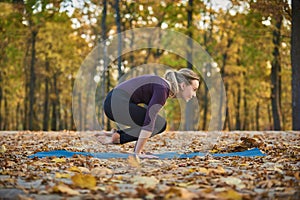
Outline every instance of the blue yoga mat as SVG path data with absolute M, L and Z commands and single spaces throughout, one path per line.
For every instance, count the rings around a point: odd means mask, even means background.
M 74 155 L 79 155 L 90 156 L 101 159 L 118 158 L 128 158 L 128 156 L 133 154 L 128 153 L 124 153 L 102 152 L 95 153 L 83 152 L 75 152 L 64 150 L 55 150 L 51 151 L 43 152 L 38 152 L 28 157 L 31 158 L 38 157 L 38 158 L 55 156 L 58 157 L 66 157 L 68 158 L 73 156 Z M 249 157 L 262 156 L 266 156 L 258 148 L 254 148 L 252 149 L 240 152 L 224 153 L 219 153 L 211 154 L 212 156 L 221 157 L 230 156 Z M 161 159 L 184 158 L 192 158 L 196 156 L 205 156 L 206 154 L 207 153 L 195 152 L 191 153 L 181 154 L 174 152 L 166 152 L 164 153 L 156 154 L 152 154 L 160 158 Z

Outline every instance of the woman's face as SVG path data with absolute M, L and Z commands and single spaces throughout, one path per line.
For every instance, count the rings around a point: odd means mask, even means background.
M 183 99 L 187 102 L 193 98 L 194 97 L 196 97 L 196 92 L 199 86 L 199 81 L 197 80 L 192 80 L 190 85 L 188 85 L 185 83 L 181 83 L 180 85 L 181 89 L 177 96 L 178 97 Z

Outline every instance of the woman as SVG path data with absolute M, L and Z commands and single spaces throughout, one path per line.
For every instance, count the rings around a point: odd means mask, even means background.
M 168 70 L 164 76 L 164 78 L 154 75 L 143 75 L 123 82 L 109 92 L 104 102 L 104 112 L 109 119 L 123 125 L 127 126 L 126 128 L 113 131 L 111 135 L 107 135 L 107 138 L 101 141 L 103 143 L 118 144 L 122 144 L 133 141 L 137 141 L 133 152 L 140 157 L 149 158 L 154 158 L 154 156 L 148 155 L 143 155 L 142 151 L 149 137 L 151 137 L 166 130 L 166 120 L 158 114 L 159 110 L 165 105 L 167 98 L 181 98 L 187 101 L 196 96 L 196 91 L 199 86 L 199 76 L 190 69 L 184 68 L 177 71 L 172 70 Z M 141 106 L 140 104 L 144 104 L 146 106 Z

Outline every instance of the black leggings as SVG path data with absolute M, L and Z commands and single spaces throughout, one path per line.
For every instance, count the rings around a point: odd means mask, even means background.
M 110 91 L 107 96 L 104 102 L 103 108 L 106 115 L 110 120 L 115 121 L 118 125 L 119 130 L 117 131 L 120 135 L 120 143 L 122 144 L 133 141 L 137 141 L 138 138 L 143 125 L 146 114 L 147 109 L 134 103 L 130 102 L 130 96 L 125 92 L 121 90 L 115 89 Z M 151 137 L 164 131 L 165 131 L 167 123 L 165 119 L 158 114 L 154 125 L 154 129 L 152 133 Z M 126 128 L 120 128 L 120 124 L 126 126 Z

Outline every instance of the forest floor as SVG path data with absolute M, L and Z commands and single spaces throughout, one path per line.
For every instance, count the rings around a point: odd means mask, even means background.
M 162 199 L 252 199 L 300 199 L 300 132 L 285 131 L 275 132 L 270 131 L 258 132 L 247 131 L 239 132 L 167 132 L 149 139 L 145 150 L 154 153 L 158 153 L 174 151 L 179 153 L 196 152 L 235 152 L 257 147 L 267 156 L 257 157 L 217 157 L 209 155 L 187 159 L 137 159 L 131 155 L 128 159 L 100 159 L 88 156 L 74 156 L 70 158 L 58 158 L 54 157 L 38 158 L 27 158 L 32 154 L 41 151 L 64 149 L 74 151 L 97 152 L 132 152 L 134 142 L 123 145 L 101 145 L 93 135 L 93 133 L 85 132 L 72 132 L 68 131 L 58 132 L 12 132 L 2 131 L 0 135 L 0 199 L 40 199 L 44 200 L 57 199 Z

